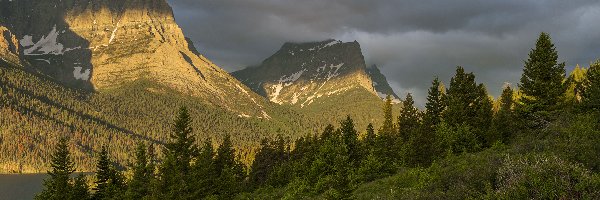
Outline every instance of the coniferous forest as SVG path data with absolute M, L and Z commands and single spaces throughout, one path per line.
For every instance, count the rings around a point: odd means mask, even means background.
M 168 136 L 164 145 L 140 141 L 130 154 L 134 159 L 129 166 L 118 165 L 111 151 L 118 151 L 107 144 L 101 145 L 95 157 L 95 170 L 93 175 L 71 176 L 78 168 L 69 146 L 72 141 L 64 136 L 55 146 L 49 161 L 49 176 L 44 182 L 44 189 L 35 199 L 287 199 L 600 199 L 600 102 L 600 61 L 592 62 L 588 68 L 578 68 L 567 76 L 564 63 L 558 62 L 558 54 L 548 34 L 542 32 L 524 63 L 522 76 L 517 86 L 506 85 L 498 99 L 490 97 L 485 85 L 477 82 L 476 75 L 458 66 L 447 87 L 437 78 L 432 79 L 424 110 L 417 109 L 410 93 L 403 98 L 400 110 L 394 109 L 391 97 L 372 110 L 383 110 L 383 120 L 379 125 L 369 124 L 365 130 L 359 129 L 351 115 L 344 116 L 339 123 L 327 125 L 323 130 L 304 134 L 292 141 L 288 135 L 275 133 L 263 139 L 249 163 L 244 161 L 227 131 L 217 143 L 208 137 L 199 138 L 196 118 L 185 106 L 173 111 L 174 116 L 160 116 L 167 119 L 174 119 L 164 135 Z

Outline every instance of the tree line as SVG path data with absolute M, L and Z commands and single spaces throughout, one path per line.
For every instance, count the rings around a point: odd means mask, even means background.
M 137 146 L 135 163 L 129 169 L 131 175 L 127 179 L 108 156 L 108 149 L 103 147 L 97 157 L 95 181 L 91 190 L 82 176 L 71 178 L 74 168 L 67 147 L 67 140 L 62 138 L 52 155 L 50 177 L 44 183 L 44 190 L 35 198 L 43 199 L 230 199 L 238 195 L 267 188 L 286 188 L 286 197 L 301 198 L 319 194 L 331 199 L 346 199 L 360 184 L 394 174 L 403 167 L 417 168 L 430 166 L 435 161 L 456 155 L 478 152 L 498 145 L 509 144 L 520 134 L 535 134 L 534 130 L 544 129 L 553 121 L 556 113 L 565 111 L 591 114 L 597 117 L 600 112 L 600 62 L 595 62 L 587 69 L 567 77 L 563 63 L 557 62 L 558 54 L 548 34 L 541 33 L 525 64 L 518 90 L 506 85 L 497 101 L 489 97 L 484 84 L 477 83 L 474 74 L 459 66 L 446 89 L 438 78 L 434 79 L 429 89 L 424 112 L 417 109 L 409 92 L 402 103 L 402 109 L 395 120 L 392 109 L 392 99 L 388 96 L 383 105 L 384 123 L 376 129 L 371 123 L 360 135 L 350 115 L 340 122 L 338 127 L 328 125 L 318 134 L 304 136 L 292 142 L 280 135 L 277 139 L 263 139 L 251 165 L 246 166 L 237 158 L 229 135 L 224 136 L 222 143 L 215 150 L 210 139 L 199 147 L 194 136 L 190 115 L 185 107 L 180 109 L 173 124 L 169 139 L 162 149 L 163 157 L 158 159 L 153 150 L 142 143 Z

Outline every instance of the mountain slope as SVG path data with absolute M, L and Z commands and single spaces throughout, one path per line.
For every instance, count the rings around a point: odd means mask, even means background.
M 88 171 L 94 168 L 94 153 L 102 145 L 109 145 L 112 156 L 121 167 L 131 163 L 133 147 L 141 140 L 156 145 L 157 151 L 168 138 L 174 114 L 178 106 L 187 106 L 194 120 L 193 125 L 198 142 L 211 139 L 216 143 L 226 134 L 230 134 L 243 160 L 247 163 L 252 159 L 255 149 L 261 139 L 281 134 L 292 139 L 311 133 L 309 127 L 318 127 L 302 114 L 286 107 L 276 106 L 250 90 L 226 72 L 203 57 L 183 35 L 173 18 L 171 9 L 164 0 L 104 0 L 100 1 L 84 0 L 21 0 L 17 1 L 0 1 L 0 87 L 0 172 L 42 172 L 47 169 L 48 155 L 58 138 L 66 136 L 71 138 L 78 170 Z
M 289 104 L 304 107 L 322 99 L 362 87 L 377 97 L 377 93 L 370 72 L 374 73 L 379 71 L 369 70 L 368 71 L 358 41 L 346 43 L 334 40 L 327 40 L 322 42 L 300 43 L 285 43 L 275 54 L 263 61 L 261 65 L 251 67 L 232 73 L 232 74 L 257 93 L 267 97 L 270 101 L 280 104 Z M 388 85 L 389 90 L 383 92 L 396 96 Z M 378 78 L 385 77 L 379 73 L 374 75 Z
M 298 111 L 303 113 L 322 125 L 338 123 L 337 119 L 331 116 L 344 116 L 349 115 L 356 121 L 358 130 L 364 130 L 368 123 L 381 124 L 381 110 L 373 108 L 381 108 L 382 100 L 388 93 L 397 99 L 397 96 L 389 86 L 385 78 L 376 67 L 366 67 L 359 43 L 355 41 L 346 43 L 334 40 L 327 40 L 321 42 L 299 43 L 286 43 L 273 55 L 265 60 L 259 65 L 246 68 L 232 73 L 239 80 L 257 93 L 267 98 L 272 102 L 283 105 L 290 105 Z
M 265 118 L 270 118 L 264 109 L 267 103 L 242 85 L 234 78 L 200 54 L 184 36 L 182 31 L 175 22 L 171 8 L 165 0 L 104 0 L 100 1 L 90 0 L 22 0 L 18 1 L 2 1 L 0 12 L 1 21 L 0 26 L 4 26 L 14 34 L 19 41 L 22 58 L 29 62 L 33 68 L 67 85 L 92 91 L 98 91 L 122 86 L 139 79 L 151 80 L 186 94 L 202 98 L 207 103 L 246 115 Z

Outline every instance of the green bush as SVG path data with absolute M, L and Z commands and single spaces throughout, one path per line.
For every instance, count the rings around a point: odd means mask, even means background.
M 530 154 L 528 155 L 521 155 L 507 156 L 504 160 L 502 165 L 498 171 L 498 185 L 495 193 L 496 199 L 582 199 L 583 197 L 596 199 L 600 197 L 598 190 L 599 186 L 597 177 L 594 177 L 591 172 L 576 164 L 571 163 L 551 154 Z

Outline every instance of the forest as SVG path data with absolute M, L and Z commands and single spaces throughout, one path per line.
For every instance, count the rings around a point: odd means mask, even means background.
M 210 138 L 196 138 L 193 117 L 185 106 L 179 109 L 167 135 L 167 142 L 155 148 L 151 142 L 138 142 L 133 163 L 125 168 L 118 166 L 109 151 L 116 151 L 104 143 L 97 155 L 94 175 L 71 177 L 77 168 L 69 148 L 70 138 L 63 137 L 55 146 L 49 164 L 49 178 L 44 181 L 44 189 L 35 199 L 365 199 L 600 199 L 600 98 L 600 61 L 592 62 L 588 68 L 577 68 L 567 77 L 564 63 L 558 63 L 558 54 L 548 34 L 541 33 L 526 61 L 518 88 L 506 85 L 497 101 L 490 97 L 484 84 L 477 83 L 474 74 L 458 67 L 447 88 L 436 78 L 432 81 L 424 111 L 417 109 L 410 93 L 406 95 L 399 113 L 394 112 L 390 96 L 383 104 L 384 120 L 379 128 L 370 123 L 365 130 L 357 130 L 352 116 L 346 116 L 335 126 L 331 124 L 318 133 L 306 134 L 293 142 L 284 134 L 264 138 L 258 147 L 251 163 L 245 164 L 237 153 L 229 134 L 224 134 L 217 147 Z

